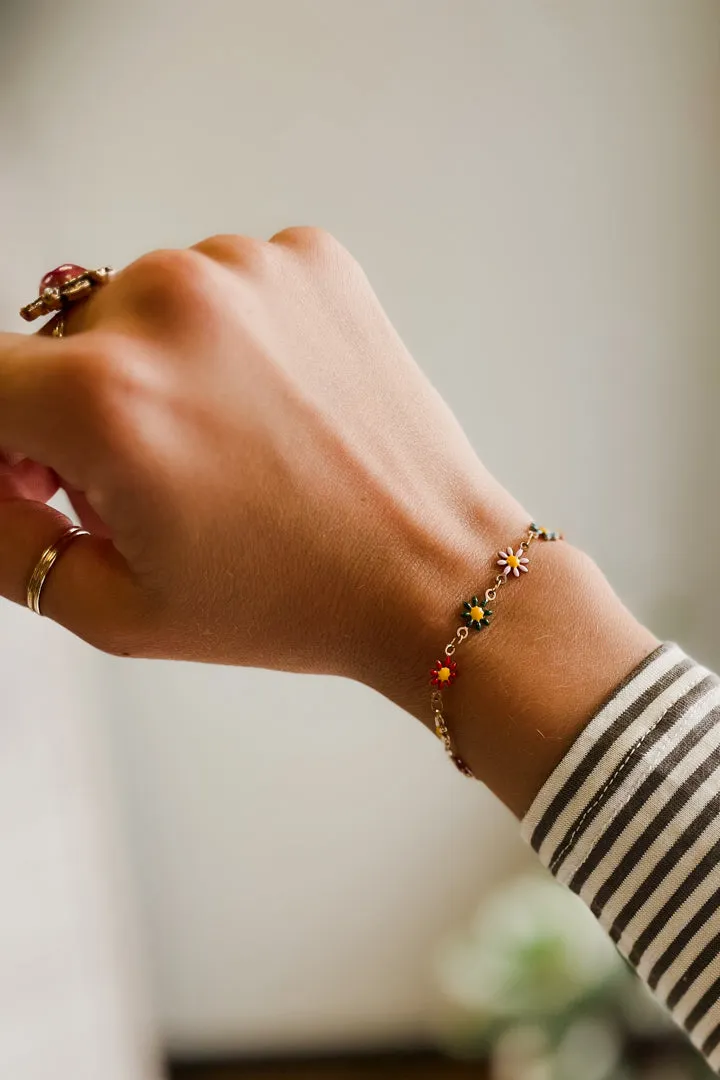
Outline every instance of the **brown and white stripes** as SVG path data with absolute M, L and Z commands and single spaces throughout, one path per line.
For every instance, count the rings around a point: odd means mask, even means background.
M 552 873 L 585 901 L 621 952 L 720 1074 L 720 778 L 720 680 L 673 645 L 665 645 L 648 657 L 588 724 L 539 793 L 523 822 L 522 833 Z

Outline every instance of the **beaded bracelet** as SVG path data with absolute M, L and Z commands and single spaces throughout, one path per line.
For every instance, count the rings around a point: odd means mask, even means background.
M 490 626 L 495 612 L 488 606 L 496 601 L 498 592 L 512 577 L 519 578 L 529 570 L 528 550 L 535 540 L 552 541 L 563 540 L 563 535 L 539 526 L 532 522 L 516 551 L 511 546 L 500 552 L 497 564 L 503 571 L 496 576 L 492 585 L 485 590 L 482 601 L 477 594 L 469 600 L 464 601 L 461 616 L 463 623 L 456 631 L 451 641 L 445 646 L 443 658 L 437 661 L 431 672 L 431 703 L 436 735 L 441 740 L 450 759 L 463 775 L 474 779 L 474 775 L 469 767 L 455 751 L 444 714 L 443 691 L 453 684 L 458 675 L 458 666 L 453 657 L 458 646 L 466 640 L 472 630 L 479 632 Z

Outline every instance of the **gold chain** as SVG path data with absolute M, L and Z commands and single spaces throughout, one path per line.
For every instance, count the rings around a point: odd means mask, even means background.
M 433 687 L 430 700 L 436 736 L 440 739 L 449 758 L 463 775 L 474 778 L 473 772 L 460 756 L 455 752 L 445 716 L 442 692 L 442 687 L 450 685 L 455 678 L 456 666 L 452 659 L 458 647 L 468 639 L 470 632 L 469 625 L 460 625 L 444 650 L 444 656 L 448 664 L 441 661 L 437 661 L 437 670 L 433 672 Z M 468 602 L 464 605 L 471 614 L 478 609 L 478 619 L 482 614 L 484 622 L 476 624 L 476 629 L 490 625 L 486 614 L 492 615 L 484 605 L 495 602 L 499 592 L 510 580 L 510 569 L 506 568 L 506 572 L 497 574 L 492 585 L 485 590 L 483 596 L 483 604 L 470 609 Z M 515 561 L 511 565 L 519 564 L 535 541 L 539 539 L 551 541 L 564 539 L 561 535 L 539 527 L 532 522 L 525 537 L 520 543 L 515 553 L 510 547 L 511 558 Z M 528 569 L 524 564 L 514 571 L 515 576 L 519 576 L 519 569 Z M 445 682 L 439 681 L 444 676 Z

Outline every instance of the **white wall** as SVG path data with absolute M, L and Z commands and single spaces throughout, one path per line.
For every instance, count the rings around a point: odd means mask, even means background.
M 150 246 L 183 244 L 219 230 L 266 235 L 289 223 L 321 223 L 355 251 L 415 354 L 458 413 L 487 463 L 543 518 L 560 524 L 599 558 L 622 593 L 657 629 L 720 664 L 712 549 L 720 534 L 714 478 L 718 457 L 713 418 L 718 386 L 720 247 L 717 178 L 720 161 L 720 8 L 714 0 L 364 0 L 273 0 L 94 4 L 69 0 L 59 20 L 51 4 L 26 4 L 4 60 L 3 146 L 12 198 L 3 201 L 2 289 L 21 304 L 43 268 L 65 260 L 120 265 Z M 158 1008 L 165 1036 L 176 1049 L 229 1049 L 417 1037 L 435 1002 L 430 958 L 443 928 L 464 918 L 482 889 L 523 857 L 511 820 L 480 788 L 461 783 L 448 769 L 433 740 L 391 706 L 354 685 L 254 672 L 96 661 L 141 892 Z
M 154 1074 L 154 1033 L 150 1027 L 132 928 L 122 848 L 115 830 L 114 813 L 107 801 L 106 763 L 97 744 L 97 677 L 88 664 L 90 654 L 49 622 L 41 622 L 29 613 L 5 604 L 0 610 L 0 1016 L 0 1076 L 22 1080 L 98 1080 L 137 1080 Z

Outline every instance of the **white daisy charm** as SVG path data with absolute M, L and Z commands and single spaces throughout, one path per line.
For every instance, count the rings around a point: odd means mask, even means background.
M 512 547 L 508 547 L 506 551 L 501 551 L 497 565 L 503 568 L 503 572 L 506 578 L 512 573 L 515 577 L 519 577 L 521 572 L 526 573 L 528 572 L 529 559 L 522 553 L 522 549 L 518 549 L 517 553 L 514 552 Z

